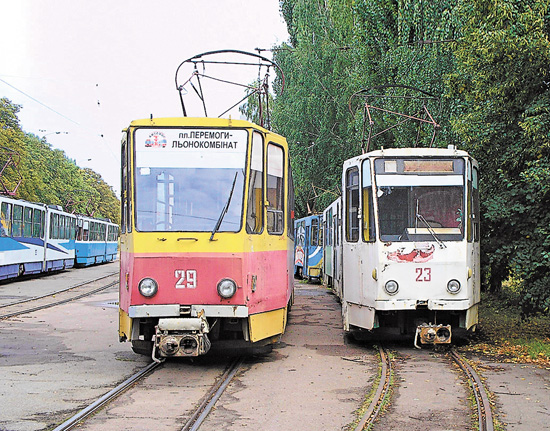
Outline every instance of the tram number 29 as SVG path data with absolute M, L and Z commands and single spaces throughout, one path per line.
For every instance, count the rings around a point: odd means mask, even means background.
M 192 289 L 196 288 L 197 282 L 197 270 L 175 270 L 175 277 L 177 280 L 175 287 L 180 289 L 187 288 Z
M 416 277 L 416 281 L 419 282 L 430 282 L 431 280 L 431 268 L 416 268 L 415 271 L 417 276 Z

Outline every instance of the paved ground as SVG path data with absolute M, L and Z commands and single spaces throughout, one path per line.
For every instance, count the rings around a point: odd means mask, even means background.
M 286 334 L 271 353 L 250 357 L 201 430 L 259 429 L 264 430 L 340 430 L 355 419 L 354 411 L 359 407 L 377 372 L 378 363 L 372 347 L 366 344 L 346 344 L 342 333 L 340 307 L 335 297 L 320 285 L 296 284 L 296 303 L 290 316 Z M 111 304 L 119 298 L 116 286 L 100 294 L 75 302 L 18 317 L 0 321 L 0 430 L 31 431 L 49 429 L 112 388 L 150 360 L 132 353 L 129 343 L 118 343 L 118 309 Z M 122 396 L 80 429 L 85 430 L 179 430 L 193 407 L 224 369 L 228 358 L 219 353 L 195 360 L 170 361 Z M 391 404 L 374 430 L 462 430 L 472 428 L 460 373 L 441 356 L 428 350 L 396 347 L 396 383 Z M 498 363 L 477 357 L 472 357 L 494 395 L 499 417 L 508 430 L 535 430 L 550 429 L 550 371 L 530 366 Z M 116 264 L 83 269 L 16 283 L 0 285 L 0 300 L 25 296 L 36 296 L 37 291 L 73 285 L 116 271 Z
M 297 284 L 296 299 L 285 334 L 272 352 L 248 357 L 240 372 L 217 403 L 215 409 L 201 427 L 201 431 L 246 429 L 267 431 L 292 430 L 338 430 L 354 420 L 353 412 L 361 403 L 377 372 L 377 361 L 371 349 L 345 344 L 342 333 L 340 307 L 334 296 L 321 287 Z M 92 431 L 123 430 L 179 430 L 198 401 L 222 371 L 226 360 L 223 356 L 210 355 L 193 361 L 168 361 L 162 370 L 146 378 L 143 383 L 133 388 L 79 429 Z

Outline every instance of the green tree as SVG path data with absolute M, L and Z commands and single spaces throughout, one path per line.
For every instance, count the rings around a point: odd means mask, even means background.
M 476 0 L 462 2 L 459 9 L 463 36 L 456 47 L 456 69 L 448 79 L 449 96 L 456 100 L 457 110 L 451 123 L 466 145 L 468 150 L 481 161 L 481 184 L 483 219 L 483 250 L 487 281 L 493 290 L 498 291 L 502 282 L 512 273 L 523 280 L 523 311 L 528 314 L 538 311 L 548 311 L 550 306 L 550 214 L 548 210 L 550 202 L 550 157 L 549 72 L 550 57 L 548 1 Z
M 87 208 L 86 204 L 88 197 L 92 196 L 93 208 L 97 216 L 108 218 L 119 224 L 119 201 L 111 187 L 106 184 L 99 174 L 89 169 L 82 169 L 76 166 L 61 150 L 53 149 L 47 141 L 32 134 L 27 134 L 22 131 L 17 115 L 20 107 L 11 103 L 7 98 L 1 98 L 0 103 L 0 146 L 9 150 L 0 153 L 0 168 L 8 161 L 7 155 L 15 152 L 18 156 L 13 158 L 18 161 L 17 171 L 12 162 L 3 173 L 2 180 L 9 190 L 14 190 L 20 179 L 18 172 L 23 176 L 23 180 L 17 190 L 16 197 L 31 201 L 64 206 L 78 194 L 85 195 L 85 200 L 82 196 L 74 210 L 78 212 L 85 212 Z

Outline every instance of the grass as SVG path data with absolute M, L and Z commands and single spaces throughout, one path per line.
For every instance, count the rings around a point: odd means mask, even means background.
M 496 296 L 483 293 L 480 306 L 478 331 L 474 337 L 470 349 L 482 354 L 494 357 L 506 362 L 531 363 L 550 370 L 550 315 L 532 317 L 527 320 L 522 320 L 515 290 L 512 285 L 506 285 L 500 295 Z

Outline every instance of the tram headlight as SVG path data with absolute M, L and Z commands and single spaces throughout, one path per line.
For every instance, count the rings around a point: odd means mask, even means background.
M 448 281 L 447 288 L 448 292 L 452 294 L 456 294 L 460 291 L 461 287 L 460 282 L 457 280 L 453 280 L 455 279 Z
M 217 290 L 219 295 L 223 298 L 228 299 L 232 297 L 236 293 L 237 287 L 236 283 L 233 280 L 226 278 L 220 281 L 217 286 Z
M 398 292 L 399 288 L 399 286 L 397 282 L 393 280 L 391 280 L 387 282 L 386 283 L 384 287 L 384 288 L 387 294 L 392 295 L 396 294 Z
M 158 289 L 158 285 L 156 281 L 154 279 L 150 278 L 144 278 L 139 282 L 138 287 L 140 293 L 144 296 L 149 298 L 154 296 L 157 293 Z

